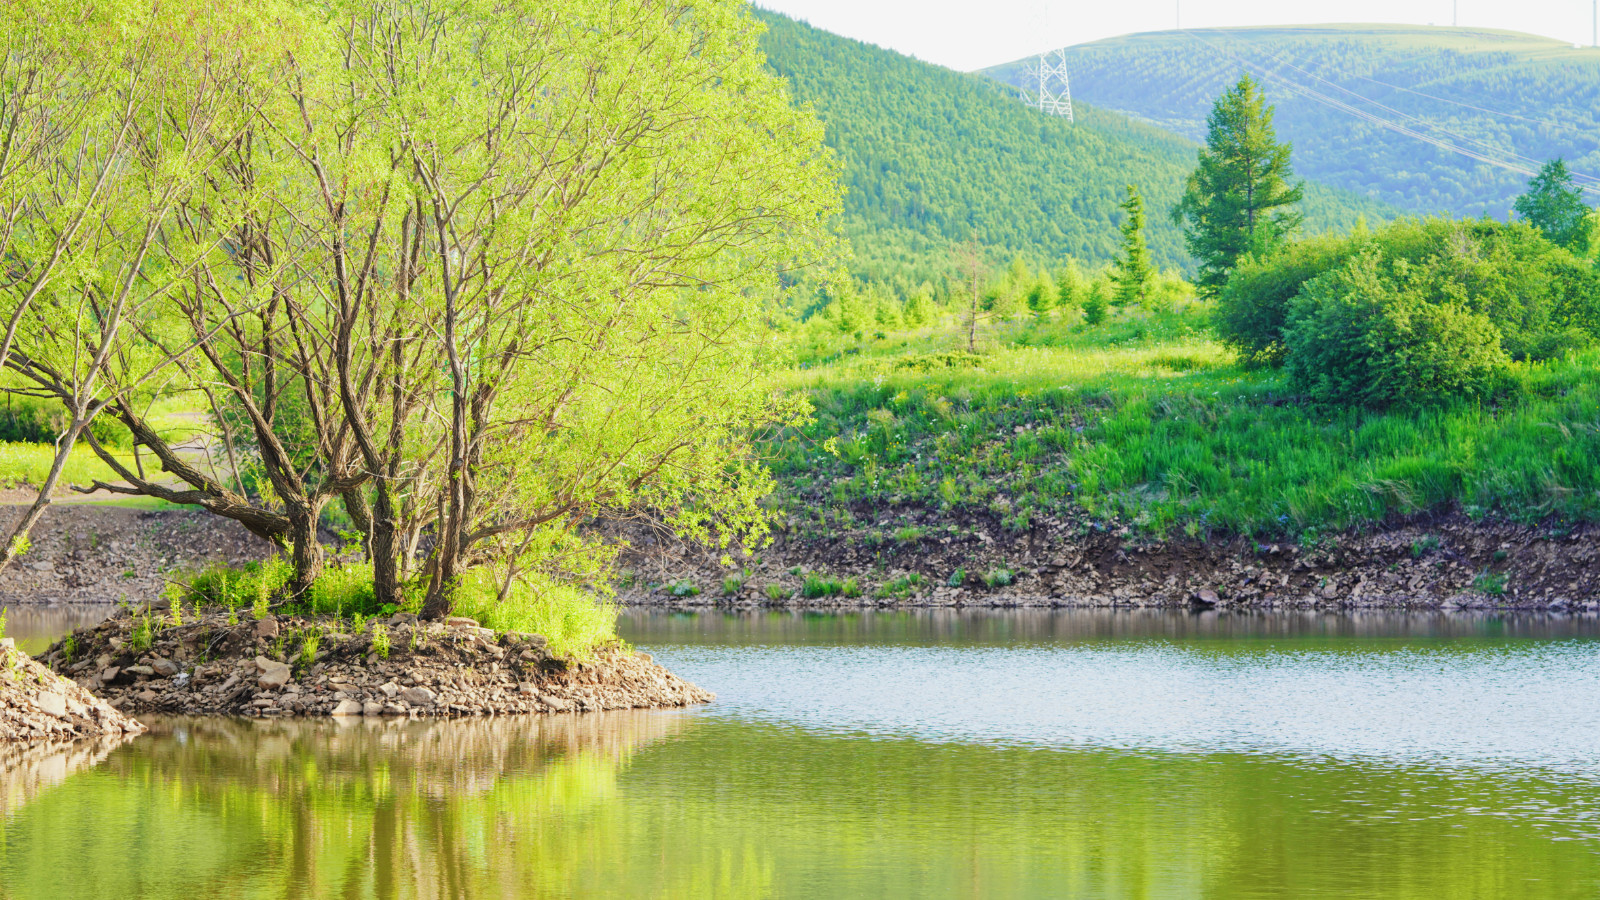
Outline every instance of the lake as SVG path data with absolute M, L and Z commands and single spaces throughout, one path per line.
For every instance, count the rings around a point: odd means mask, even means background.
M 689 711 L 442 722 L 154 720 L 152 733 L 115 749 L 8 760 L 0 835 L 0 895 L 7 897 L 918 897 L 1416 897 L 1593 897 L 1600 893 L 1600 622 L 1581 617 L 1241 615 L 1093 611 L 929 612 L 830 614 L 627 614 L 623 634 L 677 673 L 718 693 L 716 704 Z M 99 613 L 61 609 L 20 621 L 14 608 L 11 631 L 30 647 Z

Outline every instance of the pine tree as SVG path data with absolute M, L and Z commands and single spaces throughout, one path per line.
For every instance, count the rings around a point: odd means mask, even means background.
M 1196 286 L 1202 295 L 1214 297 L 1241 256 L 1269 251 L 1300 225 L 1302 217 L 1291 208 L 1303 198 L 1304 183 L 1291 185 L 1290 144 L 1277 142 L 1272 124 L 1274 108 L 1267 106 L 1257 84 L 1248 75 L 1216 101 L 1208 120 L 1207 143 L 1198 153 L 1198 166 L 1188 180 L 1185 194 L 1172 213 L 1173 222 L 1184 225 L 1186 247 L 1201 263 Z
M 1122 246 L 1114 264 L 1113 280 L 1116 286 L 1115 301 L 1119 306 L 1145 302 L 1156 273 L 1152 263 L 1144 232 L 1146 222 L 1143 201 L 1135 185 L 1129 184 L 1127 188 L 1127 198 L 1120 206 L 1126 216 L 1121 228 Z
M 1595 227 L 1594 212 L 1583 200 L 1583 188 L 1574 184 L 1570 173 L 1563 160 L 1559 158 L 1545 164 L 1529 183 L 1529 189 L 1514 202 L 1516 213 L 1544 234 L 1549 240 L 1580 255 L 1587 255 L 1593 244 Z

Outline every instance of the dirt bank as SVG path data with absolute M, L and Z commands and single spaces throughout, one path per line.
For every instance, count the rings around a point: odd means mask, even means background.
M 346 715 L 432 717 L 679 707 L 711 701 L 712 695 L 676 677 L 644 655 L 615 647 L 599 650 L 587 661 L 553 657 L 541 636 L 493 632 L 461 617 L 433 624 L 402 614 L 353 634 L 336 630 L 349 624 L 291 616 L 271 616 L 258 621 L 245 616 L 231 623 L 222 611 L 176 626 L 163 614 L 121 609 L 110 619 L 54 644 L 41 658 L 125 712 L 199 715 L 292 716 Z
M 715 555 L 647 534 L 634 535 L 635 550 L 623 560 L 634 576 L 622 599 L 635 605 L 861 607 L 897 606 L 1228 607 L 1260 609 L 1535 609 L 1555 611 L 1600 609 L 1600 528 L 1476 522 L 1456 513 L 1419 517 L 1366 533 L 1346 533 L 1303 544 L 1244 539 L 1147 541 L 1133 534 L 1046 522 L 1018 534 L 1002 528 L 998 518 L 898 509 L 858 515 L 859 527 L 810 540 L 781 532 L 772 547 L 723 567 Z M 827 595 L 805 597 L 807 575 L 814 575 L 811 592 Z
M 32 532 L 30 550 L 0 574 L 0 604 L 73 602 L 84 603 L 140 602 L 160 595 L 168 580 L 218 564 L 234 565 L 268 556 L 274 548 L 234 522 L 199 510 L 153 511 L 86 503 L 52 505 Z M 17 507 L 0 508 L 0 518 L 7 528 L 23 511 Z

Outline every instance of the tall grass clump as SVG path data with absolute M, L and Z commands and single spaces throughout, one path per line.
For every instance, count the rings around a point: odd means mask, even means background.
M 538 634 L 546 637 L 550 651 L 559 656 L 586 656 L 598 647 L 618 640 L 616 628 L 620 607 L 610 599 L 537 575 L 525 576 L 516 581 L 504 599 L 499 598 L 501 586 L 487 572 L 476 570 L 465 575 L 458 584 L 454 596 L 454 613 L 477 619 L 481 625 L 495 630 Z

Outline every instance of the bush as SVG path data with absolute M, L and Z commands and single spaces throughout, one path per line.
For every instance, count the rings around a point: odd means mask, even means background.
M 1295 243 L 1264 259 L 1247 258 L 1234 272 L 1218 297 L 1213 327 L 1245 364 L 1278 364 L 1285 361 L 1290 306 L 1312 281 L 1343 267 L 1361 253 L 1377 254 L 1387 277 L 1434 305 L 1455 305 L 1492 323 L 1506 354 L 1515 360 L 1557 358 L 1600 341 L 1600 274 L 1585 261 L 1550 243 L 1527 224 L 1484 221 L 1427 220 L 1397 222 L 1374 234 L 1361 232 L 1345 237 L 1322 237 Z
M 1237 354 L 1246 366 L 1282 365 L 1285 351 L 1283 332 L 1290 302 L 1308 281 L 1342 264 L 1353 253 L 1354 241 L 1349 237 L 1325 236 L 1288 245 L 1279 252 L 1263 259 L 1247 256 L 1232 273 L 1217 298 L 1213 323 L 1219 339 Z
M 1428 274 L 1403 265 L 1388 267 L 1378 251 L 1368 250 L 1338 269 L 1310 281 L 1291 304 L 1285 332 L 1290 383 L 1316 401 L 1382 408 L 1394 405 L 1422 406 L 1455 398 L 1486 398 L 1499 384 L 1508 360 L 1501 347 L 1501 334 L 1489 318 L 1454 300 L 1428 296 L 1433 283 Z
M 0 408 L 0 442 L 19 443 L 53 444 L 65 429 L 69 418 L 65 409 L 57 402 L 19 394 L 8 394 Z M 132 445 L 131 435 L 124 426 L 108 415 L 103 414 L 95 417 L 89 429 L 97 440 L 106 446 L 125 449 Z

